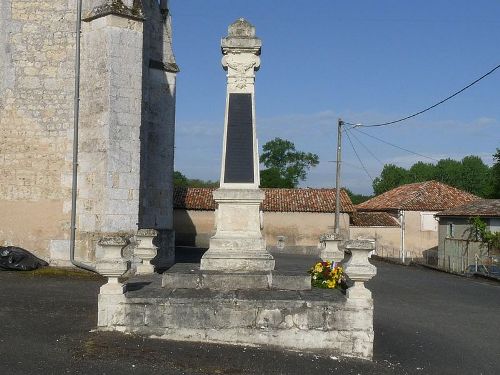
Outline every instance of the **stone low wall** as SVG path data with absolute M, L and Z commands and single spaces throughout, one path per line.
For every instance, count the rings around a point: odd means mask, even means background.
M 373 305 L 371 301 L 349 300 L 338 290 L 287 291 L 253 290 L 222 291 L 187 289 L 166 289 L 160 287 L 159 275 L 155 275 L 153 282 L 141 280 L 135 283 L 128 283 L 128 289 L 136 289 L 123 295 L 99 295 L 99 329 L 134 333 L 172 340 L 219 343 L 239 345 L 254 345 L 281 348 L 311 352 L 327 355 L 345 355 L 371 359 L 373 347 Z
M 266 241 L 267 249 L 278 252 L 317 255 L 321 250 L 318 246 L 320 236 L 325 233 L 332 232 L 334 223 L 334 213 L 296 212 L 263 212 L 263 219 L 264 227 L 262 233 Z M 204 211 L 180 209 L 174 209 L 174 228 L 176 235 L 176 244 L 182 246 L 195 246 L 203 248 L 209 248 L 209 239 L 215 234 L 215 211 Z M 341 231 L 346 238 L 349 230 L 349 216 L 345 213 L 341 213 Z

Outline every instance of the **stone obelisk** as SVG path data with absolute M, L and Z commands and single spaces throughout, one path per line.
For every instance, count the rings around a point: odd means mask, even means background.
M 235 272 L 270 271 L 274 269 L 274 259 L 266 250 L 265 242 L 261 232 L 260 205 L 264 199 L 264 192 L 258 188 L 260 182 L 258 150 L 256 134 L 254 90 L 255 73 L 260 67 L 261 40 L 255 36 L 255 28 L 246 20 L 240 19 L 229 26 L 228 36 L 222 39 L 221 44 L 223 56 L 222 64 L 227 73 L 227 90 L 220 188 L 215 191 L 213 195 L 218 207 L 216 214 L 216 233 L 210 240 L 209 248 L 202 258 L 200 268 L 204 270 Z

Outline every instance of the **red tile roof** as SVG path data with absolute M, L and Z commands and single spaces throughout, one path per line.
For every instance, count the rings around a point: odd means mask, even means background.
M 399 209 L 411 211 L 438 211 L 450 208 L 479 199 L 480 198 L 472 194 L 442 183 L 435 181 L 422 182 L 403 185 L 375 197 L 356 206 L 356 209 L 360 211 L 381 211 Z
M 354 212 L 350 217 L 350 225 L 356 227 L 370 227 L 374 226 L 391 227 L 400 227 L 398 220 L 386 212 Z
M 262 205 L 263 211 L 274 212 L 314 212 L 331 213 L 335 212 L 335 189 L 292 189 L 264 188 L 265 198 Z M 216 188 L 190 188 L 174 187 L 174 208 L 182 208 L 192 210 L 215 210 L 216 205 L 211 194 Z M 341 189 L 341 212 L 355 212 L 354 207 L 349 197 L 345 191 Z
M 472 202 L 449 209 L 438 213 L 436 216 L 459 216 L 472 217 L 476 216 L 487 217 L 500 217 L 500 199 L 481 199 Z

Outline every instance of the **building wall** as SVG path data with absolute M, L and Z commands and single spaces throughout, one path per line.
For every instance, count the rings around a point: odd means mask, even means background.
M 0 245 L 10 244 L 25 247 L 48 260 L 51 248 L 58 247 L 58 240 L 66 240 L 69 236 L 71 155 L 74 79 L 74 26 L 76 2 L 60 0 L 39 1 L 1 0 L 0 5 L 0 203 Z
M 77 216 L 77 257 L 93 261 L 96 239 L 107 233 L 134 233 L 139 225 L 168 231 L 172 239 L 172 185 L 176 71 L 167 67 L 174 62 L 171 47 L 170 18 L 161 13 L 157 0 L 143 0 L 145 20 L 105 14 L 82 23 L 79 158 Z M 73 122 L 76 1 L 58 0 L 44 1 L 0 0 L 0 142 L 0 211 L 7 214 L 0 216 L 0 245 L 10 244 L 23 247 L 56 264 L 66 264 L 69 256 Z M 114 3 L 110 0 L 83 0 L 83 19 L 94 6 Z M 149 172 L 139 172 L 142 164 Z
M 405 250 L 407 258 L 426 258 L 429 252 L 433 253 L 437 250 L 438 242 L 438 237 L 437 222 L 434 230 L 422 230 L 422 213 L 427 214 L 433 214 L 436 212 L 418 211 L 405 211 Z
M 375 239 L 375 253 L 379 256 L 393 258 L 400 258 L 401 236 L 401 228 L 397 227 L 356 227 L 350 226 L 350 239 Z
M 461 272 L 470 264 L 474 264 L 478 256 L 480 263 L 487 261 L 486 257 L 493 254 L 489 254 L 486 246 L 480 242 L 473 241 L 469 241 L 469 230 L 470 226 L 468 218 L 452 217 L 440 217 L 439 222 L 439 234 L 438 257 L 438 262 L 439 266 L 446 269 L 450 269 L 454 271 Z M 451 223 L 453 225 L 452 236 L 449 228 Z M 490 220 L 486 220 L 488 224 Z
M 264 212 L 263 217 L 263 222 L 264 226 L 263 233 L 266 243 L 268 247 L 276 247 L 278 244 L 278 237 L 284 236 L 284 245 L 286 249 L 299 251 L 305 248 L 317 248 L 319 243 L 319 238 L 323 233 L 333 232 L 334 213 L 313 213 L 291 212 L 284 213 L 278 212 Z M 208 248 L 210 238 L 215 232 L 215 211 L 201 211 L 178 209 L 174 209 L 174 227 L 176 234 L 176 241 L 177 245 L 195 246 Z M 349 219 L 348 214 L 341 213 L 341 232 L 347 236 Z

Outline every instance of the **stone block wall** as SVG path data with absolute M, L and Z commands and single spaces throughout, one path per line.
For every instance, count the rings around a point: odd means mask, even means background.
M 0 245 L 12 244 L 32 250 L 45 259 L 50 258 L 50 249 L 59 246 L 54 240 L 67 240 L 69 236 L 71 154 L 74 81 L 74 29 L 76 1 L 13 1 L 1 0 L 0 5 L 0 209 L 2 213 L 0 220 Z
M 219 343 L 241 345 L 254 345 L 281 348 L 332 355 L 339 354 L 369 359 L 373 356 L 373 305 L 370 299 L 359 303 L 348 300 L 337 290 L 299 292 L 293 291 L 227 291 L 229 292 L 176 289 L 156 293 L 152 290 L 140 296 L 138 292 L 130 292 L 125 295 L 99 295 L 98 325 L 100 330 L 110 330 L 147 335 L 170 340 Z
M 172 239 L 172 183 L 175 101 L 175 78 L 177 70 L 171 49 L 170 20 L 167 12 L 161 10 L 158 1 L 83 0 L 83 17 L 92 15 L 82 24 L 79 159 L 77 217 L 77 257 L 93 261 L 95 240 L 104 233 L 132 233 L 140 226 L 166 230 L 158 237 Z M 0 210 L 5 213 L 0 219 L 0 245 L 10 244 L 23 247 L 56 264 L 67 264 L 69 249 L 73 124 L 76 1 L 61 0 L 43 1 L 0 0 L 0 130 Z M 140 171 L 142 165 L 147 171 Z

